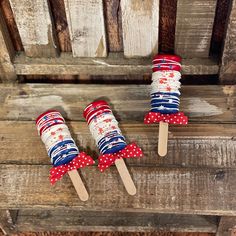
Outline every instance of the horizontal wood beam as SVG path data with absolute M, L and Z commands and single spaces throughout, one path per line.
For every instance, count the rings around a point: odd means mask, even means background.
M 89 74 L 92 75 L 117 75 L 138 74 L 142 74 L 151 73 L 151 68 L 152 60 L 149 58 L 125 59 L 122 53 L 110 53 L 107 58 L 74 58 L 71 53 L 62 53 L 60 57 L 56 58 L 32 58 L 26 57 L 24 53 L 20 53 L 15 59 L 14 63 L 17 74 L 22 75 L 67 75 Z M 193 59 L 183 60 L 182 73 L 188 75 L 198 75 L 202 74 L 205 75 L 218 74 L 219 66 L 216 61 L 209 59 L 199 58 Z
M 0 184 L 0 198 L 1 204 L 0 208 L 7 208 L 11 209 L 20 208 L 27 208 L 31 209 L 51 207 L 65 209 L 71 208 L 80 210 L 105 211 L 164 213 L 214 215 L 236 216 L 236 182 L 235 184 L 236 173 L 235 169 L 228 169 L 216 168 L 212 169 L 196 168 L 168 168 L 146 167 L 130 167 L 129 169 L 137 188 L 137 192 L 136 196 L 129 196 L 126 192 L 122 183 L 114 166 L 110 168 L 101 174 L 95 166 L 81 169 L 80 172 L 90 193 L 90 199 L 86 202 L 79 201 L 76 193 L 70 179 L 66 176 L 52 187 L 48 178 L 51 165 L 8 165 L 2 164 L 0 168 L 1 181 Z
M 166 158 L 159 158 L 157 154 L 157 148 L 158 127 L 142 125 L 143 124 L 120 124 L 121 129 L 129 142 L 137 140 L 138 144 L 142 147 L 146 158 L 140 159 L 130 159 L 125 161 L 131 166 L 148 166 L 169 167 L 210 168 L 236 168 L 235 156 L 236 150 L 236 141 L 235 137 L 236 129 L 236 125 L 227 124 L 227 125 L 220 124 L 204 125 L 190 124 L 184 127 L 171 126 L 169 132 L 168 154 Z M 36 129 L 34 122 L 24 122 L 20 121 L 16 122 L 0 121 L 0 128 L 1 132 L 0 139 L 1 150 L 0 155 L 0 164 L 15 164 L 19 165 L 23 164 L 36 165 L 41 164 L 46 165 L 50 164 L 50 160 L 46 152 L 45 148 L 38 135 Z M 79 146 L 80 150 L 84 150 L 95 158 L 98 157 L 97 149 L 85 122 L 67 122 L 72 134 Z
M 28 231 L 36 232 L 45 231 L 109 231 L 132 232 L 148 232 L 157 231 L 180 232 L 200 232 L 215 233 L 217 228 L 218 217 L 207 216 L 185 215 L 156 214 L 154 213 L 111 212 L 99 211 L 100 212 L 92 211 L 63 210 L 21 210 L 18 215 L 16 227 L 16 230 L 21 232 Z
M 82 115 L 84 107 L 96 99 L 106 99 L 112 107 L 118 120 L 125 122 L 143 122 L 144 115 L 150 110 L 150 86 L 144 85 L 107 85 L 65 84 L 21 84 L 14 86 L 0 85 L 0 120 L 35 120 L 38 115 L 48 109 L 55 108 L 61 111 L 64 116 L 69 120 L 80 121 L 85 121 Z M 183 86 L 181 89 L 181 99 L 180 110 L 189 116 L 190 122 L 205 123 L 235 123 L 236 117 L 236 111 L 235 107 L 236 101 L 236 86 Z

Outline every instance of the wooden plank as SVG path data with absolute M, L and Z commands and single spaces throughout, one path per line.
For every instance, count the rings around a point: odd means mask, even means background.
M 106 24 L 107 36 L 107 37 L 109 52 L 118 52 L 123 51 L 123 47 L 122 30 L 121 15 L 120 4 L 120 0 L 108 0 L 104 1 L 104 8 L 106 21 L 105 19 Z
M 216 235 L 217 236 L 235 236 L 236 232 L 236 217 L 223 217 L 225 216 L 221 217 L 218 229 Z
M 223 52 L 221 69 L 220 72 L 220 77 L 221 83 L 235 83 L 235 79 L 236 73 L 235 74 L 236 68 L 236 18 L 236 0 L 232 1 L 231 9 L 228 22 L 226 38 L 225 39 Z
M 97 212 L 95 211 L 61 210 L 22 210 L 19 212 L 16 226 L 18 231 L 30 231 L 34 232 L 47 231 L 100 231 L 139 232 L 167 231 L 172 232 L 202 232 L 215 233 L 217 228 L 217 217 L 207 216 L 181 215 L 156 214 L 150 213 L 109 212 L 101 211 Z
M 207 58 L 209 56 L 209 52 L 211 40 L 213 26 L 215 14 L 216 6 L 216 0 L 195 0 L 191 1 L 187 0 L 179 0 L 177 4 L 177 15 L 176 26 L 175 49 L 176 53 L 184 58 L 203 57 Z
M 23 53 L 16 57 L 15 61 L 14 61 L 17 74 L 24 75 L 28 75 L 32 74 L 39 75 L 58 75 L 56 74 L 65 75 L 76 75 L 80 74 L 99 75 L 108 75 L 147 74 L 151 74 L 151 58 L 125 59 L 122 54 L 113 53 L 109 54 L 109 58 L 75 58 L 69 53 L 62 53 L 59 58 L 31 58 L 25 57 Z M 190 59 L 182 61 L 182 74 L 187 75 L 201 75 L 199 74 L 207 75 L 218 74 L 219 70 L 219 66 L 217 62 L 213 60 L 209 59 Z
M 168 53 L 172 54 L 174 53 L 175 41 L 175 36 L 176 16 L 177 4 L 177 0 L 160 0 L 160 17 L 159 36 L 159 49 L 160 53 Z
M 5 235 L 11 235 L 15 230 L 16 225 L 15 225 L 18 212 L 17 210 L 6 210 L 2 209 L 4 210 L 0 210 L 0 229 L 3 233 Z
M 121 0 L 122 22 L 123 37 L 124 49 L 124 55 L 127 57 L 132 57 L 141 56 L 145 57 L 153 55 L 158 52 L 158 43 L 159 11 L 159 0 Z
M 6 22 L 7 27 L 10 35 L 10 39 L 12 40 L 12 44 L 13 44 L 15 50 L 18 51 L 24 51 L 24 50 L 19 33 L 17 27 L 13 14 L 10 4 L 8 0 L 6 2 L 6 0 L 4 1 L 0 1 L 0 7 L 2 11 L 2 13 Z
M 16 76 L 15 70 L 13 64 L 12 65 L 12 60 L 14 56 L 15 53 L 14 48 L 10 39 L 9 32 L 8 32 L 6 24 L 3 18 L 3 16 L 1 10 L 0 11 L 0 57 L 0 81 L 7 83 L 11 82 L 15 82 L 17 77 Z
M 151 127 L 140 124 L 133 125 L 129 124 L 119 124 L 128 141 L 136 141 L 142 148 L 146 158 L 138 159 L 130 159 L 126 161 L 129 166 L 147 166 L 170 167 L 209 168 L 236 168 L 235 158 L 236 148 L 235 131 L 236 133 L 236 125 L 195 125 L 191 124 L 186 127 L 177 127 L 171 126 L 169 135 L 168 152 L 166 158 L 159 158 L 157 154 L 157 139 L 153 136 L 158 137 L 158 127 Z M 0 164 L 36 164 L 50 164 L 50 160 L 47 154 L 44 146 L 36 131 L 34 122 L 24 122 L 20 121 L 16 122 L 2 121 L 0 123 L 1 134 L 0 139 L 1 150 L 0 157 Z M 73 135 L 81 150 L 85 151 L 94 157 L 98 157 L 98 150 L 85 122 L 67 122 Z M 219 177 L 224 174 L 224 172 L 219 172 Z
M 82 114 L 84 107 L 92 101 L 96 99 L 101 98 L 108 100 L 112 106 L 118 119 L 124 122 L 143 122 L 144 115 L 149 111 L 150 105 L 150 86 L 144 85 L 102 85 L 92 84 L 88 85 L 76 84 L 24 84 L 15 86 L 7 85 L 0 85 L 0 95 L 0 120 L 34 120 L 39 113 L 51 108 L 57 108 L 61 110 L 69 120 L 84 121 Z M 236 111 L 235 105 L 236 103 L 236 86 L 183 86 L 181 90 L 181 100 L 180 109 L 189 116 L 190 122 L 213 123 L 235 123 Z
M 140 167 L 131 167 L 129 168 L 137 188 L 137 194 L 134 198 L 127 194 L 114 166 L 101 174 L 95 166 L 81 169 L 80 171 L 90 192 L 90 200 L 86 202 L 79 201 L 76 193 L 71 182 L 67 176 L 63 177 L 54 187 L 50 186 L 50 182 L 48 178 L 50 165 L 8 165 L 2 164 L 0 168 L 0 198 L 1 204 L 0 208 L 30 208 L 32 209 L 49 207 L 64 208 L 73 207 L 73 209 L 100 211 L 112 211 L 170 213 L 232 216 L 236 216 L 236 182 L 235 184 L 236 173 L 235 169 L 228 169 L 172 168 Z M 223 170 L 224 174 L 218 175 Z
M 106 39 L 104 22 L 103 3 L 101 0 L 72 0 L 74 1 L 65 0 L 65 7 L 67 19 L 69 27 L 70 37 L 71 38 L 73 57 L 107 57 L 107 52 Z
M 32 57 L 55 57 L 57 54 L 57 43 L 54 37 L 54 34 L 47 0 L 24 0 L 20 1 L 16 0 L 10 0 L 11 5 L 21 38 L 24 49 L 27 56 Z

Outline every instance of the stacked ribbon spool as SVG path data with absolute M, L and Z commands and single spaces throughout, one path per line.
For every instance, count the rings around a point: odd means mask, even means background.
M 36 120 L 36 124 L 38 132 L 44 144 L 45 144 L 48 155 L 49 156 L 54 167 L 50 171 L 50 180 L 52 184 L 53 184 L 68 172 L 77 191 L 82 200 L 88 200 L 87 192 L 80 178 L 76 169 L 84 167 L 90 165 L 94 164 L 93 159 L 89 156 L 82 152 L 80 153 L 76 145 L 74 140 L 72 138 L 69 130 L 65 123 L 65 120 L 59 112 L 55 110 L 49 110 L 39 116 Z M 78 189 L 78 184 L 82 184 L 82 188 Z
M 84 112 L 84 116 L 86 119 L 89 126 L 90 131 L 92 135 L 95 140 L 100 152 L 100 153 L 105 154 L 114 153 L 123 149 L 127 146 L 125 139 L 121 132 L 121 131 L 118 126 L 118 123 L 113 114 L 112 111 L 109 106 L 105 101 L 99 101 L 91 104 L 85 108 Z
M 159 138 L 158 153 L 162 156 L 166 155 L 167 151 L 168 128 L 168 124 L 178 124 L 185 125 L 188 123 L 188 119 L 183 112 L 179 112 L 180 98 L 180 90 L 181 85 L 180 81 L 181 77 L 180 69 L 181 71 L 181 57 L 174 55 L 156 55 L 153 60 L 153 64 L 152 68 L 153 74 L 152 73 L 151 96 L 151 108 L 150 112 L 146 115 L 144 119 L 144 123 L 148 124 L 155 123 L 160 123 L 159 134 Z
M 110 107 L 105 101 L 101 100 L 102 101 L 97 101 L 90 104 L 85 108 L 83 114 L 89 126 L 90 131 L 92 135 L 95 140 L 101 154 L 103 154 L 99 156 L 99 164 L 98 166 L 101 172 L 110 167 L 114 162 L 116 166 L 124 184 L 127 191 L 130 195 L 134 195 L 136 193 L 136 189 L 123 159 L 124 158 L 142 157 L 143 155 L 142 150 L 134 143 L 127 145 L 125 138 L 122 133 L 118 126 L 118 123 L 114 116 Z

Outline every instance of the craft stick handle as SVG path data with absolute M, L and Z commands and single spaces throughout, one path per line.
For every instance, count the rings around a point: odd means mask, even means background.
M 168 123 L 164 122 L 161 121 L 159 124 L 159 131 L 158 148 L 158 154 L 163 157 L 164 156 L 167 154 L 168 135 Z
M 80 176 L 77 170 L 75 169 L 68 172 L 68 173 L 74 186 L 79 197 L 82 201 L 87 201 L 89 197 L 88 193 Z
M 121 158 L 122 159 L 117 159 L 115 162 L 115 164 L 122 180 L 125 187 L 129 195 L 135 195 L 137 190 L 136 189 L 136 188 L 129 172 L 125 163 L 123 159 Z

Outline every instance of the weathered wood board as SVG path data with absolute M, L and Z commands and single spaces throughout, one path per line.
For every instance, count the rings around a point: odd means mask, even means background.
M 50 165 L 8 165 L 2 164 L 0 168 L 0 174 L 2 178 L 0 180 L 0 198 L 1 204 L 0 208 L 43 208 L 47 207 L 64 208 L 73 207 L 74 209 L 89 210 L 97 210 L 141 212 L 150 212 L 211 215 L 236 215 L 236 182 L 235 184 L 236 173 L 235 169 L 224 169 L 222 175 L 222 169 L 182 168 L 134 167 L 130 167 L 130 172 L 137 187 L 137 192 L 136 197 L 129 196 L 124 189 L 115 167 L 111 167 L 102 174 L 98 171 L 97 167 L 88 167 L 80 170 L 90 194 L 90 199 L 86 203 L 79 201 L 77 195 L 67 175 L 52 188 L 48 179 Z
M 177 7 L 176 27 L 175 42 L 175 52 L 182 57 L 186 58 L 203 57 L 208 57 L 209 53 L 210 45 L 215 14 L 216 6 L 216 0 L 191 0 L 193 1 L 185 0 L 178 0 Z
M 47 0 L 20 0 L 22 1 L 14 0 L 10 0 L 11 5 L 15 19 L 26 55 L 30 57 L 55 57 L 57 54 L 57 43 L 54 37 L 53 27 L 52 24 Z
M 10 40 L 9 39 L 9 33 L 7 29 L 6 24 L 3 18 L 2 12 L 0 10 L 0 81 L 5 82 L 15 82 L 16 80 L 16 75 L 12 61 L 14 54 L 15 54 L 13 46 Z
M 101 0 L 65 0 L 65 7 L 69 29 L 72 47 L 73 56 L 78 57 L 107 57 L 107 50 L 104 21 L 103 4 Z
M 234 83 L 235 85 L 236 69 L 236 0 L 233 0 L 232 3 L 231 10 L 230 14 L 227 28 L 227 32 L 225 40 L 224 45 L 222 60 L 222 64 L 220 74 L 220 78 L 222 83 Z
M 34 59 L 25 57 L 23 53 L 17 56 L 14 62 L 15 64 L 16 73 L 22 75 L 76 75 L 80 74 L 95 75 L 123 75 L 134 74 L 138 75 L 147 73 L 151 74 L 151 58 L 145 58 L 125 59 L 123 55 L 119 53 L 111 53 L 108 58 L 78 58 L 72 57 L 71 53 L 62 53 L 59 58 L 40 58 L 42 59 L 34 58 Z M 216 75 L 219 71 L 219 67 L 218 63 L 214 60 L 206 58 L 204 59 L 190 59 L 182 61 L 182 73 L 186 75 Z
M 141 232 L 166 231 L 173 232 L 202 232 L 215 233 L 217 229 L 217 217 L 207 216 L 183 215 L 172 215 L 164 214 L 121 212 L 88 211 L 68 210 L 49 210 L 45 209 L 45 210 L 24 210 L 19 211 L 16 226 L 16 230 L 37 232 L 44 231 L 98 231 Z
M 159 11 L 159 0 L 121 0 L 122 22 L 123 37 L 124 49 L 124 55 L 127 57 L 143 56 L 144 57 L 153 55 L 158 52 L 158 43 Z
M 1 85 L 0 88 L 1 93 L 0 98 L 0 120 L 34 120 L 39 114 L 47 109 L 56 108 L 60 110 L 69 120 L 80 121 L 85 121 L 82 115 L 83 109 L 92 101 L 98 99 L 106 99 L 111 105 L 118 120 L 125 122 L 143 122 L 144 115 L 150 110 L 150 86 L 146 85 L 103 85 L 61 84 L 23 84 L 15 86 Z M 180 110 L 186 113 L 189 117 L 190 122 L 215 123 L 235 123 L 236 113 L 235 105 L 236 103 L 236 86 L 183 86 L 181 89 L 181 99 Z
M 216 235 L 217 236 L 235 236 L 236 232 L 236 217 L 226 217 L 222 216 L 220 220 L 218 229 Z
M 129 166 L 150 166 L 167 167 L 212 168 L 236 168 L 235 156 L 236 150 L 236 141 L 234 137 L 236 130 L 235 124 L 214 124 L 210 125 L 200 124 L 190 124 L 186 127 L 174 126 L 170 126 L 169 134 L 168 151 L 166 158 L 159 158 L 157 152 L 158 130 L 158 126 L 147 126 L 143 124 L 138 124 L 134 125 L 121 123 L 120 127 L 123 133 L 129 142 L 136 141 L 142 148 L 146 158 L 138 159 L 132 159 L 126 160 Z M 1 134 L 0 139 L 1 150 L 0 157 L 0 164 L 20 164 L 35 165 L 42 164 L 46 165 L 51 163 L 47 155 L 45 148 L 39 136 L 38 136 L 34 122 L 12 121 L 0 121 Z M 72 134 L 81 150 L 85 151 L 95 158 L 98 158 L 98 150 L 85 122 L 67 122 Z

